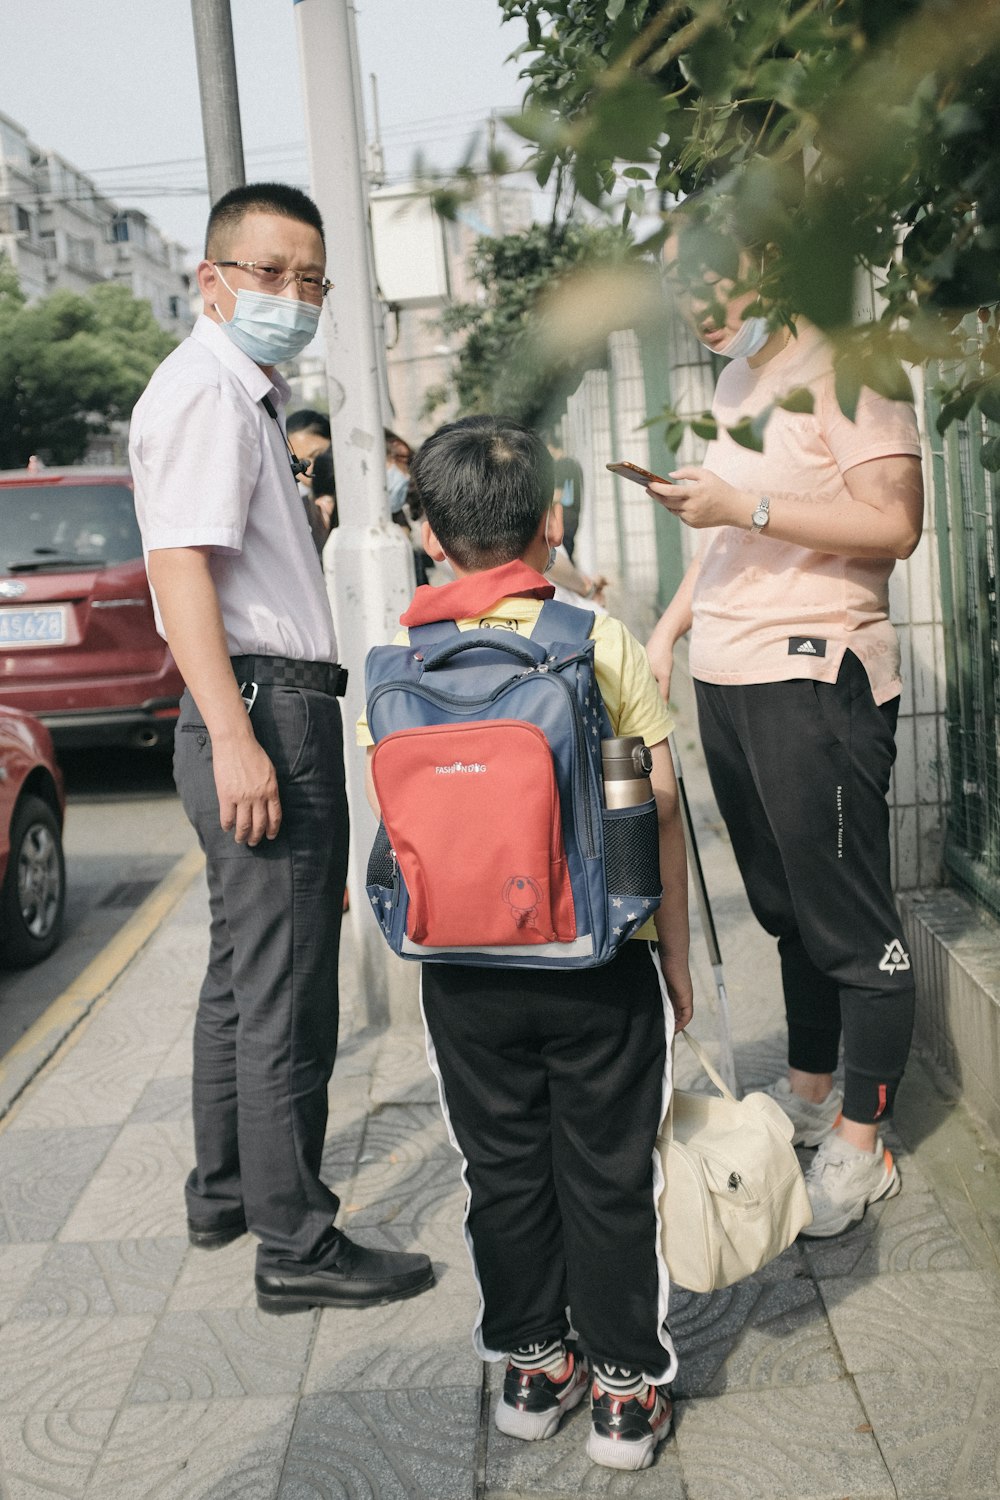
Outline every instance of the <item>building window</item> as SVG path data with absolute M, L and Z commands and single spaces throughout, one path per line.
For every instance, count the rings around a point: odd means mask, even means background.
M 17 223 L 17 232 L 20 233 L 31 235 L 32 231 L 32 218 L 29 212 L 18 204 L 16 209 Z

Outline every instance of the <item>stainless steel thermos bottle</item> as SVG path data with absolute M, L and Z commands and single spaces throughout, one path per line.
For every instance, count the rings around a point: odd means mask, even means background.
M 653 796 L 650 780 L 652 765 L 652 754 L 640 736 L 604 739 L 602 743 L 604 802 L 609 809 L 632 806 L 649 800 Z

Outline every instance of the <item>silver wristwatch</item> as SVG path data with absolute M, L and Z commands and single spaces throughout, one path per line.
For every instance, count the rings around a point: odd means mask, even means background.
M 760 498 L 751 518 L 751 532 L 755 534 L 760 532 L 768 523 L 769 515 L 770 497 L 764 493 Z

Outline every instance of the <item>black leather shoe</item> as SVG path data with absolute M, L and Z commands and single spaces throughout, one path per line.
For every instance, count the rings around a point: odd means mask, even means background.
M 432 1286 L 435 1278 L 429 1258 L 425 1254 L 379 1251 L 356 1245 L 341 1233 L 332 1262 L 320 1269 L 295 1273 L 282 1271 L 258 1273 L 255 1278 L 258 1308 L 271 1313 L 282 1314 L 317 1307 L 364 1307 L 412 1297 Z
M 233 1242 L 247 1233 L 247 1226 L 242 1214 L 238 1219 L 234 1219 L 227 1223 L 199 1226 L 193 1223 L 189 1218 L 187 1222 L 189 1243 L 194 1247 L 207 1250 L 218 1249 Z

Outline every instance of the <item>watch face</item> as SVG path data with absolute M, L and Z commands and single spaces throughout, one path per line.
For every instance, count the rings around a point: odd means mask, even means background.
M 753 513 L 752 518 L 753 523 L 758 526 L 762 526 L 767 522 L 769 515 L 769 509 L 765 506 L 759 506 Z

